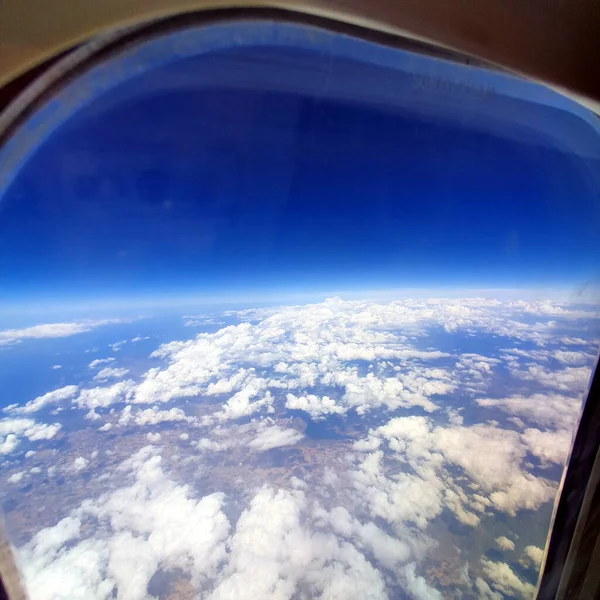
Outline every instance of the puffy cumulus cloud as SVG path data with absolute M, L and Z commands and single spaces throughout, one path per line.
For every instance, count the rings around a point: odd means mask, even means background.
M 97 359 L 96 359 L 91 362 L 87 365 L 91 368 L 96 368 L 104 364 L 107 364 L 115 361 L 115 357 L 107 357 L 109 358 Z
M 224 496 L 218 493 L 196 499 L 188 486 L 177 485 L 165 475 L 160 457 L 152 447 L 145 447 L 120 466 L 121 475 L 132 480 L 130 484 L 84 502 L 70 515 L 52 527 L 40 531 L 20 552 L 25 580 L 31 596 L 42 600 L 60 597 L 71 598 L 78 597 L 84 589 L 89 598 L 106 598 L 113 595 L 134 600 L 146 598 L 151 577 L 158 571 L 167 572 L 180 569 L 189 576 L 193 585 L 200 588 L 207 579 L 215 576 L 218 567 L 226 557 L 225 541 L 229 531 L 229 522 L 222 510 Z M 83 528 L 82 523 L 91 519 L 97 526 Z
M 571 445 L 573 432 L 568 430 L 550 431 L 540 431 L 539 429 L 531 428 L 525 430 L 522 435 L 522 440 L 527 446 L 530 453 L 540 459 L 542 466 L 545 466 L 551 463 L 561 465 L 565 464 Z
M 272 418 L 266 418 L 261 420 L 254 420 L 247 424 L 241 425 L 217 426 L 212 428 L 210 432 L 211 438 L 203 437 L 191 443 L 200 451 L 218 452 L 235 448 L 247 447 L 256 452 L 263 452 L 271 449 L 295 444 L 304 438 L 304 434 L 295 429 L 276 424 Z
M 184 411 L 178 408 L 172 408 L 168 410 L 161 410 L 156 406 L 149 409 L 141 410 L 137 412 L 134 418 L 135 423 L 142 426 L 149 425 L 154 425 L 163 422 L 188 421 L 193 421 L 193 418 L 187 417 Z
M 19 438 L 13 433 L 10 433 L 5 436 L 0 436 L 0 454 L 9 454 L 16 449 L 20 442 Z
M 483 407 L 491 407 L 496 408 L 506 413 L 525 419 L 532 424 L 544 427 L 549 427 L 557 429 L 573 430 L 578 421 L 582 402 L 582 398 L 572 398 L 556 394 L 543 394 L 538 393 L 528 396 L 516 395 L 504 398 L 480 398 L 476 400 L 477 404 Z
M 541 548 L 531 545 L 527 545 L 524 550 L 523 555 L 520 560 L 521 563 L 526 566 L 532 566 L 539 570 L 544 557 L 544 552 Z
M 84 408 L 90 410 L 107 407 L 114 403 L 127 401 L 133 395 L 135 388 L 135 383 L 131 380 L 127 380 L 119 382 L 107 387 L 99 387 L 81 390 L 79 395 L 73 402 L 80 408 Z
M 14 409 L 15 412 L 31 413 L 36 412 L 50 405 L 53 405 L 61 402 L 64 400 L 69 400 L 75 396 L 79 390 L 78 386 L 74 385 L 70 385 L 52 391 L 42 395 L 28 402 L 21 408 L 21 407 Z
M 443 600 L 443 595 L 439 591 L 429 586 L 424 578 L 416 575 L 414 562 L 404 566 L 403 572 L 406 578 L 406 583 L 407 591 L 415 598 L 419 600 Z
M 373 514 L 394 523 L 409 520 L 422 529 L 445 508 L 450 509 L 463 524 L 474 526 L 479 523 L 481 515 L 490 507 L 513 515 L 520 509 L 534 509 L 554 498 L 557 486 L 546 479 L 532 475 L 527 471 L 526 458 L 532 443 L 531 434 L 525 437 L 515 431 L 502 429 L 494 425 L 479 424 L 471 426 L 452 425 L 434 427 L 429 417 L 396 417 L 379 428 L 371 429 L 366 440 L 354 444 L 354 450 L 368 452 L 353 475 L 355 488 L 365 500 Z M 536 439 L 538 454 L 545 452 L 547 456 L 553 456 L 552 447 L 547 439 Z M 410 467 L 399 472 L 395 469 L 386 468 L 384 458 L 407 463 Z M 458 482 L 461 476 L 467 476 L 471 482 L 470 491 Z M 384 439 L 391 453 L 383 451 L 381 443 Z M 460 469 L 459 474 L 455 474 L 456 467 Z
M 489 583 L 493 588 L 500 592 L 509 596 L 514 596 L 528 600 L 534 597 L 535 591 L 535 587 L 519 578 L 506 563 L 490 561 L 484 558 L 481 561 L 483 572 Z
M 49 440 L 56 436 L 61 427 L 61 423 L 48 424 L 40 423 L 28 418 L 7 418 L 0 421 L 0 453 L 4 454 L 8 454 L 14 451 L 19 444 L 23 436 L 30 441 L 36 441 Z
M 20 471 L 22 472 L 13 473 L 9 478 L 8 476 L 7 482 L 10 483 L 16 484 L 20 482 L 23 478 L 25 475 L 25 471 Z
M 344 301 L 334 298 L 319 304 L 233 312 L 228 314 L 243 322 L 224 327 L 213 333 L 201 333 L 189 341 L 164 344 L 152 354 L 165 362 L 164 366 L 150 369 L 128 400 L 135 403 L 154 404 L 184 397 L 205 396 L 225 396 L 222 410 L 214 415 L 216 423 L 273 411 L 274 403 L 284 399 L 288 408 L 305 411 L 314 419 L 355 410 L 360 414 L 379 408 L 391 410 L 416 407 L 432 413 L 439 408 L 439 397 L 461 390 L 470 393 L 484 389 L 501 360 L 476 354 L 465 354 L 452 361 L 450 354 L 433 349 L 416 348 L 413 341 L 440 327 L 451 332 L 461 330 L 469 334 L 494 334 L 544 345 L 555 339 L 554 326 L 549 322 L 531 323 L 531 314 L 547 315 L 554 310 L 558 318 L 569 318 L 576 314 L 567 307 L 547 302 L 519 304 L 481 298 L 403 300 L 383 304 L 366 301 Z M 317 393 L 319 386 L 332 392 Z M 368 365 L 368 372 L 361 366 L 357 362 Z M 564 355 L 567 361 L 576 357 Z M 207 418 L 206 425 L 215 422 Z
M 504 596 L 498 592 L 493 591 L 487 582 L 480 577 L 475 578 L 475 589 L 477 593 L 480 600 L 504 600 Z
M 75 459 L 72 466 L 74 471 L 79 471 L 83 470 L 88 466 L 89 462 L 88 460 L 83 457 L 80 456 Z
M 96 374 L 93 379 L 96 380 L 106 380 L 110 378 L 121 378 L 129 373 L 129 369 L 125 368 L 117 368 L 105 367 Z
M 90 320 L 68 323 L 61 323 L 43 324 L 21 329 L 13 329 L 0 331 L 0 345 L 5 345 L 19 342 L 25 339 L 53 338 L 66 337 L 92 330 L 94 328 L 104 325 L 123 322 L 121 319 L 105 319 L 103 320 Z
M 301 410 L 311 415 L 314 420 L 319 419 L 331 414 L 342 414 L 345 412 L 344 408 L 338 405 L 334 400 L 327 396 L 318 396 L 311 394 L 301 395 L 297 396 L 289 392 L 286 396 L 286 401 L 285 406 L 290 409 L 295 410 Z
M 350 361 L 378 361 L 390 359 L 406 362 L 406 367 L 386 384 L 383 390 L 373 388 L 371 395 L 375 405 L 388 402 L 395 405 L 408 404 L 413 400 L 423 404 L 431 394 L 444 393 L 453 387 L 449 374 L 441 370 L 424 374 L 418 363 L 424 360 L 435 360 L 448 356 L 442 352 L 417 350 L 407 344 L 403 335 L 389 328 L 409 323 L 412 327 L 418 319 L 409 308 L 398 305 L 393 307 L 332 301 L 317 305 L 281 308 L 253 324 L 247 322 L 222 328 L 215 333 L 202 333 L 190 342 L 164 344 L 154 355 L 169 361 L 167 368 L 150 370 L 136 391 L 135 402 L 167 401 L 176 397 L 206 394 L 241 393 L 226 412 L 231 417 L 244 416 L 266 404 L 248 406 L 247 398 L 256 396 L 258 387 L 261 392 L 282 388 L 290 390 L 326 383 L 332 373 L 340 371 L 353 387 L 347 399 L 355 403 L 361 382 L 354 370 L 343 368 Z M 310 398 L 304 394 L 295 394 L 308 409 L 315 414 L 325 414 L 332 409 L 339 412 L 340 408 L 332 407 L 328 397 Z M 369 380 L 364 385 L 368 388 L 378 384 Z
M 210 600 L 222 600 L 238 598 L 267 598 L 275 600 L 289 600 L 301 590 L 309 597 L 349 599 L 378 599 L 386 597 L 384 577 L 371 564 L 355 545 L 327 532 L 313 531 L 305 524 L 310 507 L 304 492 L 300 490 L 277 490 L 264 486 L 253 497 L 248 508 L 241 515 L 229 543 L 229 559 L 209 596 Z
M 328 520 L 334 533 L 357 545 L 360 549 L 367 550 L 375 559 L 377 563 L 390 570 L 395 570 L 400 564 L 404 563 L 413 556 L 414 548 L 407 542 L 391 536 L 380 528 L 373 522 L 362 523 L 350 514 L 346 508 L 337 505 L 328 513 L 324 511 L 320 512 L 316 511 L 315 517 Z
M 516 370 L 512 371 L 512 375 L 525 380 L 533 381 L 545 387 L 559 391 L 575 394 L 582 394 L 587 391 L 591 373 L 592 366 L 572 367 L 568 367 L 558 370 L 552 370 L 539 365 L 534 365 L 523 371 Z
M 344 386 L 346 391 L 343 397 L 349 406 L 355 408 L 359 414 L 363 414 L 369 409 L 385 406 L 390 410 L 419 406 L 429 413 L 439 409 L 438 405 L 431 401 L 428 397 L 437 394 L 443 395 L 453 391 L 454 386 L 450 381 L 449 375 L 441 369 L 425 369 L 421 368 L 402 377 L 378 377 L 372 373 L 360 378 L 355 369 L 333 375 L 335 384 Z
M 284 429 L 277 426 L 273 426 L 264 429 L 258 432 L 255 438 L 251 440 L 247 445 L 251 448 L 260 451 L 264 451 L 279 447 L 295 444 L 303 438 L 303 434 L 293 429 Z
M 515 547 L 515 545 L 513 541 L 508 538 L 504 536 L 500 536 L 495 539 L 496 542 L 498 546 L 501 550 L 508 551 L 514 551 Z
M 530 350 L 525 350 L 514 348 L 512 349 L 506 349 L 502 351 L 503 358 L 509 362 L 517 364 L 520 359 L 525 359 L 530 361 L 547 363 L 551 359 L 567 365 L 583 365 L 592 366 L 596 356 L 590 352 L 578 351 L 573 351 L 558 349 L 550 350 L 546 349 L 542 350 L 538 349 Z M 558 342 L 567 345 L 565 341 Z
M 495 368 L 503 362 L 499 359 L 488 357 L 478 354 L 466 353 L 461 355 L 456 364 L 456 368 L 461 377 L 468 377 L 470 381 L 470 388 L 474 390 L 486 387 L 487 383 Z
M 351 475 L 355 489 L 359 497 L 366 505 L 370 514 L 375 518 L 380 518 L 399 528 L 403 527 L 406 522 L 411 523 L 421 529 L 425 529 L 430 521 L 441 513 L 443 506 L 444 483 L 432 468 L 421 469 L 418 475 L 402 472 L 388 476 L 383 464 L 383 452 L 379 450 L 366 456 Z

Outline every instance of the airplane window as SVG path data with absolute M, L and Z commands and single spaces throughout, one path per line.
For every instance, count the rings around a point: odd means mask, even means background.
M 218 23 L 163 32 L 103 55 L 31 111 L 0 150 L 0 495 L 6 528 L 31 600 L 66 598 L 346 599 L 534 598 L 560 482 L 599 350 L 600 132 L 595 115 L 552 90 L 499 71 L 387 46 L 313 26 L 258 20 Z

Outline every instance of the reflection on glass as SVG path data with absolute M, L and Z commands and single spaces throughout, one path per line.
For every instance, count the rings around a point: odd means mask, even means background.
M 149 41 L 92 70 L 68 87 L 8 144 L 3 153 L 0 265 L 3 314 L 0 335 L 0 387 L 3 391 L 0 433 L 2 507 L 31 598 L 110 598 L 533 598 L 560 479 L 596 356 L 600 321 L 597 306 L 599 136 L 593 120 L 574 104 L 533 84 L 312 29 L 270 22 L 197 28 Z

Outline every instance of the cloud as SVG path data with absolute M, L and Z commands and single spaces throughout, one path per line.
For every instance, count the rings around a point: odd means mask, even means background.
M 138 411 L 135 417 L 135 423 L 140 426 L 153 425 L 163 422 L 186 421 L 194 420 L 187 417 L 183 410 L 177 408 L 173 408 L 169 410 L 161 410 L 157 407 L 153 407 L 149 409 Z
M 423 577 L 417 576 L 415 573 L 415 563 L 410 563 L 403 568 L 403 573 L 406 578 L 406 587 L 412 597 L 421 600 L 442 600 L 443 598 L 442 594 L 437 590 L 429 586 Z
M 304 437 L 302 433 L 292 429 L 284 429 L 277 426 L 273 426 L 259 432 L 257 436 L 247 444 L 251 448 L 260 451 L 264 451 L 279 447 L 295 444 Z
M 152 576 L 160 569 L 166 572 L 180 568 L 191 577 L 192 584 L 197 586 L 208 577 L 215 575 L 217 567 L 226 558 L 225 543 L 230 524 L 221 509 L 224 499 L 222 494 L 212 494 L 199 499 L 194 498 L 189 487 L 176 485 L 164 474 L 161 457 L 150 446 L 136 453 L 119 467 L 121 477 L 132 479 L 131 484 L 83 502 L 79 508 L 54 526 L 40 531 L 20 551 L 26 583 L 32 597 L 43 600 L 59 597 L 76 597 L 83 589 L 91 597 L 105 598 L 115 591 L 117 596 L 135 600 L 146 598 L 148 584 Z M 82 528 L 82 522 L 94 518 L 99 526 Z
M 61 427 L 61 423 L 48 424 L 40 423 L 28 418 L 8 418 L 0 421 L 0 453 L 4 454 L 8 454 L 14 451 L 21 441 L 20 437 L 24 437 L 31 441 L 36 441 L 49 440 L 56 436 Z
M 76 471 L 80 471 L 84 469 L 88 466 L 89 462 L 88 460 L 81 456 L 76 458 L 73 462 L 73 469 Z
M 119 319 L 106 319 L 102 320 L 88 320 L 79 322 L 67 323 L 57 323 L 38 325 L 21 329 L 13 329 L 0 331 L 0 345 L 5 345 L 20 342 L 25 339 L 55 338 L 66 337 L 93 330 L 92 329 L 100 326 L 123 322 Z
M 569 367 L 559 370 L 550 370 L 539 365 L 534 365 L 523 371 L 512 371 L 512 375 L 526 380 L 533 381 L 541 385 L 558 391 L 569 392 L 572 394 L 582 394 L 587 391 L 591 373 L 591 366 L 577 367 Z
M 286 396 L 286 402 L 285 406 L 290 409 L 297 410 L 302 410 L 310 414 L 313 419 L 318 419 L 329 414 L 343 414 L 346 410 L 337 404 L 334 400 L 326 396 L 319 397 L 312 394 L 297 396 L 289 392 Z
M 81 390 L 80 394 L 74 401 L 79 408 L 84 408 L 89 410 L 107 407 L 114 403 L 126 401 L 133 395 L 135 388 L 135 383 L 131 380 L 126 380 L 114 384 L 108 387 L 99 387 Z
M 515 547 L 515 545 L 513 541 L 504 536 L 501 536 L 496 538 L 496 542 L 498 546 L 501 550 L 510 551 L 514 551 Z
M 42 395 L 26 403 L 24 407 L 17 409 L 17 412 L 30 413 L 36 412 L 49 405 L 53 405 L 62 401 L 70 399 L 76 395 L 79 390 L 78 386 L 74 385 L 70 385 L 52 391 Z
M 102 597 L 147 597 L 149 581 L 185 581 L 199 596 L 215 599 L 250 597 L 290 598 L 295 596 L 343 598 L 395 597 L 440 598 L 434 572 L 439 526 L 455 542 L 451 518 L 468 527 L 473 539 L 495 519 L 493 537 L 501 550 L 514 552 L 514 534 L 498 512 L 514 515 L 552 501 L 557 491 L 553 466 L 563 463 L 582 403 L 569 386 L 580 386 L 589 357 L 589 345 L 577 353 L 560 346 L 560 338 L 579 317 L 567 304 L 516 304 L 479 298 L 459 300 L 423 298 L 386 303 L 332 299 L 319 304 L 232 312 L 227 320 L 236 324 L 159 347 L 152 355 L 152 367 L 141 378 L 80 389 L 65 397 L 88 418 L 90 445 L 68 447 L 64 464 L 87 461 L 93 447 L 100 448 L 104 472 L 83 491 L 101 485 L 104 493 L 84 500 L 50 536 L 45 550 L 33 540 L 24 547 L 30 580 L 43 597 L 51 596 L 55 578 L 66 577 L 65 595 L 83 587 Z M 469 580 L 464 556 L 457 555 L 443 568 L 466 573 L 456 589 L 495 600 L 502 594 L 527 595 L 531 587 L 504 563 L 475 559 L 469 567 L 478 577 Z M 440 351 L 463 347 L 451 339 L 496 337 L 493 348 L 509 348 L 491 356 Z M 305 438 L 306 420 L 323 421 L 346 424 L 345 435 L 323 441 Z M 17 447 L 34 420 L 8 429 L 0 447 Z M 112 361 L 97 359 L 89 366 L 112 373 Z M 337 436 L 338 427 L 308 424 L 306 436 L 327 427 Z M 114 461 L 125 452 L 134 454 L 113 472 Z M 49 407 L 54 401 L 44 395 L 30 403 Z M 156 447 L 136 448 L 150 440 L 164 448 L 164 459 Z M 292 458 L 281 464 L 273 449 L 291 447 L 279 455 Z M 127 426 L 127 436 L 97 434 L 118 431 Z M 501 377 L 507 385 L 502 398 L 497 392 Z M 48 460 L 41 451 L 35 459 L 36 466 Z M 536 541 L 521 535 L 520 544 Z
M 107 364 L 116 360 L 113 356 L 108 358 L 98 359 L 93 360 L 88 366 L 91 368 L 95 368 L 103 364 Z
M 565 464 L 572 442 L 573 432 L 568 430 L 552 431 L 540 431 L 539 429 L 531 428 L 525 430 L 522 435 L 523 442 L 527 445 L 529 452 L 540 459 L 542 466 L 546 466 L 551 463 L 563 466 Z
M 204 437 L 193 443 L 200 451 L 219 452 L 236 448 L 247 447 L 256 452 L 262 452 L 276 448 L 295 444 L 304 438 L 304 434 L 294 429 L 275 424 L 274 420 L 268 417 L 259 421 L 254 420 L 244 425 L 229 425 L 212 427 L 210 432 L 211 438 Z
M 0 454 L 9 454 L 13 452 L 19 444 L 20 442 L 19 438 L 13 433 L 10 433 L 5 436 L 0 437 Z
M 582 398 L 572 398 L 557 394 L 545 394 L 537 393 L 530 396 L 516 395 L 504 398 L 480 398 L 476 400 L 478 405 L 484 407 L 493 407 L 515 416 L 525 419 L 532 424 L 544 427 L 560 428 L 566 430 L 573 430 L 579 418 L 582 402 Z
M 456 425 L 434 427 L 430 418 L 414 416 L 393 418 L 384 425 L 370 431 L 367 440 L 353 444 L 356 450 L 363 451 L 379 448 L 363 458 L 358 470 L 353 475 L 356 489 L 365 499 L 374 515 L 393 522 L 410 520 L 422 529 L 446 507 L 464 524 L 474 526 L 481 520 L 477 513 L 485 513 L 487 506 L 514 515 L 520 508 L 534 509 L 553 499 L 556 493 L 556 486 L 552 482 L 528 473 L 525 463 L 530 446 L 550 457 L 554 457 L 546 439 L 535 439 L 538 445 L 534 446 L 531 433 L 525 439 L 517 432 L 500 428 L 494 425 L 478 424 L 469 427 Z M 376 439 L 385 440 L 394 458 L 407 462 L 413 473 L 402 471 L 391 478 L 386 474 L 383 446 L 376 444 Z M 480 498 L 474 498 L 472 493 L 465 493 L 458 480 L 462 474 L 468 476 Z M 456 467 L 461 469 L 458 475 L 451 475 Z
M 125 368 L 113 368 L 107 367 L 100 370 L 93 378 L 95 380 L 105 380 L 109 378 L 120 378 L 124 376 L 129 373 L 129 369 Z
M 514 596 L 526 599 L 532 598 L 535 593 L 535 587 L 519 578 L 506 563 L 492 561 L 482 558 L 481 562 L 483 571 L 491 586 L 500 592 L 509 596 Z
M 529 545 L 525 547 L 522 558 L 521 557 L 520 562 L 526 566 L 532 566 L 539 570 L 544 557 L 544 552 L 542 549 L 532 545 Z
M 23 478 L 25 475 L 25 471 L 20 471 L 22 472 L 13 473 L 7 480 L 8 483 L 18 484 Z
M 276 490 L 264 486 L 253 497 L 248 508 L 241 514 L 229 544 L 230 551 L 228 561 L 223 570 L 212 593 L 207 597 L 211 600 L 227 600 L 241 597 L 253 598 L 290 599 L 297 589 L 305 589 L 308 596 L 345 599 L 373 599 L 385 597 L 385 585 L 382 576 L 352 544 L 341 541 L 331 534 L 311 532 L 303 523 L 308 507 L 304 493 L 299 490 Z

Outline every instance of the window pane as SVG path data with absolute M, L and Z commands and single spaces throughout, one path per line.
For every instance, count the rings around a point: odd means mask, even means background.
M 101 62 L 62 89 L 18 130 L 2 151 L 0 235 L 0 388 L 4 391 L 0 427 L 2 506 L 32 599 L 52 598 L 504 598 L 533 598 L 557 491 L 598 350 L 599 162 L 600 144 L 595 116 L 550 90 L 508 75 L 397 50 L 310 27 L 264 21 L 218 24 L 158 36 Z

